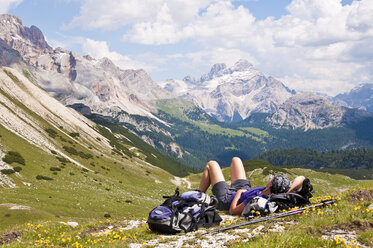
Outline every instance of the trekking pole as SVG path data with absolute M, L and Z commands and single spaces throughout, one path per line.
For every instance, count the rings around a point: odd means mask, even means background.
M 281 218 L 302 213 L 308 209 L 317 208 L 332 204 L 336 202 L 337 200 L 335 199 L 331 199 L 333 200 L 328 200 L 320 202 L 319 204 L 313 205 L 298 209 L 285 212 L 270 216 L 264 217 L 258 219 L 243 223 L 231 226 L 224 228 L 218 229 L 208 232 L 204 233 L 203 235 L 207 234 L 216 233 L 222 232 L 227 230 L 234 229 L 239 227 L 253 224 L 266 221 L 272 219 Z

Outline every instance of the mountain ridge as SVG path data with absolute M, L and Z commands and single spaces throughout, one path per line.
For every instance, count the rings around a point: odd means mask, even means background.
M 161 86 L 177 96 L 191 100 L 199 107 L 206 111 L 207 113 L 221 121 L 239 121 L 247 118 L 253 113 L 272 113 L 277 110 L 280 105 L 295 92 L 290 90 L 283 84 L 272 77 L 267 77 L 246 60 L 241 59 L 232 66 L 228 68 L 225 64 L 217 64 L 213 65 L 209 73 L 203 75 L 199 81 L 197 81 L 189 76 L 184 78 L 185 81 L 171 80 L 161 83 Z M 186 84 L 192 80 L 193 84 Z

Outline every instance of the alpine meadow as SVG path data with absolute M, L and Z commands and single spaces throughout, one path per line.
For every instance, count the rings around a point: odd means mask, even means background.
M 40 1 L 9 0 L 0 2 L 0 247 L 223 247 L 373 247 L 373 29 L 373 2 L 369 0 L 223 0 L 183 1 L 176 0 L 82 1 Z

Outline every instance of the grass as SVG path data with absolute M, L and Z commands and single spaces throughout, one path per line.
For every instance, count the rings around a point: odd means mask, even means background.
M 58 128 L 52 125 L 18 101 L 13 99 L 0 90 L 2 94 L 15 104 L 22 112 L 40 128 L 40 132 L 56 146 L 56 151 L 44 150 L 32 145 L 0 125 L 0 150 L 5 154 L 9 151 L 14 151 L 21 155 L 26 163 L 19 172 L 7 175 L 17 186 L 16 188 L 0 188 L 0 240 L 5 233 L 16 232 L 20 234 L 20 241 L 10 243 L 9 247 L 51 246 L 84 247 L 122 247 L 134 243 L 144 244 L 153 239 L 162 239 L 157 235 L 150 232 L 145 224 L 130 230 L 120 229 L 132 220 L 143 220 L 151 209 L 163 201 L 162 195 L 172 195 L 176 185 L 172 184 L 173 175 L 153 165 L 161 164 L 169 159 L 143 143 L 136 143 L 136 154 L 129 150 L 136 138 L 127 131 L 121 130 L 117 132 L 129 139 L 117 139 L 107 130 L 104 138 L 96 139 L 99 143 L 89 142 L 83 134 L 78 135 L 68 131 L 67 126 Z M 307 246 L 317 245 L 333 247 L 334 243 L 320 240 L 320 231 L 331 226 L 357 221 L 362 223 L 372 218 L 369 212 L 363 212 L 368 203 L 367 199 L 357 202 L 349 202 L 349 194 L 354 193 L 353 189 L 341 194 L 341 203 L 322 214 L 312 213 L 308 216 L 293 217 L 299 224 L 286 226 L 286 233 L 276 234 L 269 234 L 276 242 L 259 237 L 244 245 L 249 246 L 271 245 L 277 246 L 303 244 Z M 363 183 L 344 176 L 295 168 L 276 167 L 262 161 L 245 161 L 247 176 L 254 187 L 263 186 L 271 174 L 284 173 L 293 178 L 297 175 L 305 175 L 310 178 L 316 190 L 315 196 L 341 192 L 349 187 L 355 187 Z M 365 244 L 370 244 L 371 238 L 368 231 L 359 231 L 359 240 Z M 84 169 L 71 161 L 59 155 L 57 151 L 64 152 L 69 155 L 68 151 L 72 152 L 71 158 L 89 169 Z M 201 173 L 188 176 L 193 188 L 197 188 Z M 247 131 L 254 135 L 261 135 L 259 130 L 239 130 L 240 135 Z M 64 224 L 70 221 L 75 221 L 80 224 L 75 228 Z M 22 84 L 14 75 L 8 72 L 8 76 L 17 84 Z M 113 150 L 98 145 L 102 142 L 111 143 Z M 212 131 L 230 131 L 214 125 Z M 229 168 L 224 168 L 223 173 L 229 181 Z M 101 232 L 111 226 L 111 231 L 104 235 Z M 169 239 L 160 242 L 168 242 L 179 237 L 173 236 Z M 173 162 L 168 161 L 166 169 L 170 169 Z M 22 208 L 12 210 L 9 206 L 17 206 Z M 38 180 L 37 175 L 41 179 L 50 178 L 54 180 Z M 187 190 L 183 184 L 181 191 Z
M 344 240 L 343 238 L 335 237 L 330 240 L 324 240 L 321 236 L 329 233 L 331 229 L 341 228 L 345 225 L 351 223 L 357 227 L 359 225 L 373 225 L 373 211 L 366 208 L 369 204 L 369 200 L 365 200 L 351 201 L 350 196 L 360 190 L 373 190 L 373 181 L 368 181 L 365 186 L 350 188 L 349 190 L 337 195 L 340 201 L 332 206 L 325 208 L 286 218 L 286 222 L 281 224 L 286 231 L 276 233 L 266 231 L 279 221 L 283 221 L 285 219 L 279 219 L 252 225 L 250 228 L 254 229 L 260 225 L 264 225 L 264 227 L 259 235 L 252 238 L 247 242 L 243 243 L 240 241 L 248 237 L 245 233 L 241 233 L 241 238 L 228 242 L 233 247 L 345 247 L 350 242 L 359 242 L 367 246 L 371 245 L 373 241 L 372 233 L 372 227 L 366 230 L 357 228 L 355 230 L 357 233 L 356 240 Z M 18 225 L 19 230 L 21 230 L 21 241 L 12 243 L 6 247 L 21 247 L 30 246 L 43 247 L 47 246 L 90 247 L 125 247 L 132 243 L 141 244 L 145 247 L 152 240 L 158 240 L 159 243 L 166 243 L 175 241 L 184 234 L 173 235 L 168 237 L 161 237 L 154 233 L 150 232 L 143 218 L 123 217 L 119 217 L 110 219 L 100 218 L 89 220 L 85 220 L 74 218 L 65 218 L 58 221 L 52 220 L 39 220 L 37 213 L 34 213 L 34 219 L 27 223 Z M 140 225 L 133 229 L 125 230 L 122 228 L 127 226 L 130 221 L 140 221 Z M 76 221 L 80 224 L 77 227 L 73 227 L 66 224 L 67 221 Z M 203 239 L 203 237 L 197 235 L 194 239 Z M 190 240 L 183 245 L 195 243 Z
M 185 100 L 177 99 L 171 99 L 173 100 L 159 101 L 157 104 L 158 108 L 169 115 L 178 119 L 182 121 L 193 125 L 197 127 L 202 131 L 207 132 L 210 134 L 216 135 L 245 137 L 254 140 L 258 142 L 264 142 L 264 138 L 268 137 L 269 135 L 267 132 L 257 128 L 252 128 L 246 127 L 237 129 L 222 127 L 219 125 L 210 123 L 208 118 L 200 117 L 201 120 L 196 121 L 188 118 L 187 113 L 196 106 Z

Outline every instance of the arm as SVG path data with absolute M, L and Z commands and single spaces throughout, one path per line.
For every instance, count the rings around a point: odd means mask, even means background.
M 244 208 L 244 206 L 243 202 L 238 205 L 237 204 L 240 198 L 242 193 L 246 191 L 247 190 L 238 190 L 232 202 L 229 210 L 229 214 L 233 215 L 237 215 L 241 214 Z
M 289 193 L 297 190 L 301 188 L 303 184 L 303 182 L 305 179 L 305 177 L 303 176 L 297 176 L 292 182 L 292 184 L 290 188 L 287 193 Z

